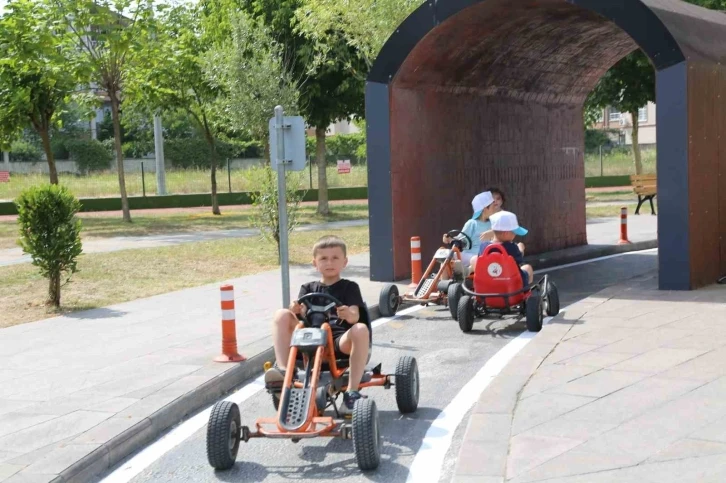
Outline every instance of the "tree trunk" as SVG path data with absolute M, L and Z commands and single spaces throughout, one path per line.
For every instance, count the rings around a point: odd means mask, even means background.
M 205 133 L 205 137 L 209 145 L 211 154 L 211 191 L 212 211 L 214 215 L 221 215 L 218 202 L 217 193 L 216 171 L 217 161 L 216 143 L 210 131 L 206 116 L 203 116 L 203 120 Z
M 316 128 L 316 163 L 318 167 L 318 204 L 317 213 L 323 215 L 327 215 L 330 213 L 328 200 L 328 191 L 326 171 L 327 166 L 326 159 L 326 138 L 325 134 L 326 128 Z
M 638 110 L 630 113 L 632 120 L 632 138 L 633 152 L 635 164 L 635 170 L 637 175 L 642 174 L 642 164 L 638 138 L 639 125 L 638 118 Z
M 60 292 L 61 288 L 60 283 L 60 273 L 51 273 L 49 277 L 49 285 L 48 300 L 48 304 L 53 306 L 57 308 L 60 307 Z
M 114 132 L 114 136 L 118 173 L 119 185 L 123 215 L 123 221 L 131 223 L 131 219 L 125 183 L 125 178 L 122 147 L 121 142 L 121 129 L 119 111 L 119 103 L 115 89 L 108 89 L 108 94 L 110 98 L 111 102 L 112 117 Z
M 56 166 L 52 149 L 51 147 L 49 133 L 47 128 L 39 130 L 39 134 L 41 138 L 46 156 L 49 168 L 50 184 L 59 184 Z

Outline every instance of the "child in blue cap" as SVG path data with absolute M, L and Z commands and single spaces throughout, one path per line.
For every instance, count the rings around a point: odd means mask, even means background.
M 500 204 L 496 203 L 491 191 L 485 191 L 475 196 L 472 201 L 473 215 L 465 224 L 461 231 L 467 235 L 471 240 L 472 246 L 461 252 L 463 267 L 469 266 L 472 259 L 479 253 L 479 249 L 482 241 L 491 240 L 493 236 L 489 219 L 494 213 L 500 210 Z M 446 245 L 451 242 L 451 238 L 444 234 L 443 241 Z
M 481 244 L 478 253 L 479 257 L 490 244 L 501 244 L 507 253 L 513 257 L 519 267 L 524 286 L 527 286 L 533 277 L 533 268 L 529 265 L 524 263 L 524 244 L 520 243 L 515 244 L 513 241 L 516 236 L 523 236 L 527 234 L 528 230 L 520 226 L 517 218 L 515 214 L 507 211 L 500 211 L 491 215 L 490 220 L 491 225 L 494 235 L 493 241 L 486 241 Z M 472 258 L 472 265 L 474 266 L 478 257 Z

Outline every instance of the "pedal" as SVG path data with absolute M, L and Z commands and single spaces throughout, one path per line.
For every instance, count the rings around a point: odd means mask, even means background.
M 287 431 L 294 431 L 301 427 L 307 419 L 309 409 L 312 397 L 312 392 L 310 388 L 290 388 L 289 391 L 284 391 L 281 403 L 286 410 L 281 412 L 281 424 Z

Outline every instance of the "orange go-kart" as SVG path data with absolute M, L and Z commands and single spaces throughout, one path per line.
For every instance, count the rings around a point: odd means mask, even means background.
M 528 331 L 537 332 L 541 330 L 544 316 L 543 312 L 552 317 L 559 313 L 560 305 L 557 285 L 546 274 L 536 282 L 524 286 L 519 267 L 513 257 L 508 254 L 502 245 L 493 244 L 486 247 L 482 255 L 478 257 L 474 271 L 471 276 L 472 284 L 466 283 L 454 288 L 463 292 L 457 303 L 457 319 L 462 332 L 468 332 L 472 330 L 475 318 L 485 318 L 492 314 L 500 318 L 505 315 L 515 315 L 519 321 L 524 317 Z
M 278 417 L 257 419 L 254 430 L 241 425 L 239 408 L 234 402 L 220 401 L 213 407 L 208 424 L 207 437 L 207 455 L 210 465 L 216 469 L 226 470 L 234 466 L 240 442 L 262 437 L 284 439 L 298 442 L 303 438 L 326 437 L 338 437 L 352 440 L 356 459 L 361 471 L 378 468 L 381 452 L 381 437 L 377 407 L 373 399 L 363 398 L 356 401 L 352 412 L 343 414 L 336 404 L 337 398 L 348 388 L 348 358 L 343 354 L 335 352 L 329 318 L 336 313 L 335 308 L 343 305 L 334 297 L 325 293 L 311 293 L 300 298 L 298 302 L 305 305 L 307 309 L 304 320 L 300 322 L 293 333 L 287 369 L 282 387 L 270 391 Z M 419 377 L 416 358 L 404 355 L 398 361 L 395 374 L 381 374 L 381 364 L 366 367 L 359 387 L 383 386 L 386 390 L 395 385 L 396 399 L 401 414 L 416 412 L 419 398 Z M 372 329 L 367 308 L 362 308 L 361 320 L 369 329 L 369 363 L 372 344 Z M 312 305 L 314 299 L 323 299 L 331 302 L 324 306 Z M 331 414 L 324 414 L 327 408 L 332 408 Z M 395 377 L 395 384 L 391 382 L 391 377 Z
M 452 294 L 451 290 L 456 282 L 463 282 L 466 276 L 467 267 L 463 266 L 461 252 L 467 249 L 473 245 L 469 236 L 459 230 L 451 230 L 446 234 L 453 239 L 448 245 L 440 247 L 435 253 L 431 261 L 416 287 L 411 291 L 401 296 L 398 291 L 398 287 L 394 284 L 386 284 L 381 290 L 379 298 L 379 309 L 382 317 L 392 317 L 402 305 L 408 304 L 430 305 L 428 304 L 450 305 L 449 300 Z M 455 306 L 450 308 L 452 315 L 455 310 Z

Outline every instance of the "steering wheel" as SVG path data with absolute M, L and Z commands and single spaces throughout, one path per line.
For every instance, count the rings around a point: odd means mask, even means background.
M 451 238 L 456 238 L 461 236 L 462 235 L 464 236 L 467 242 L 467 248 L 471 248 L 473 245 L 473 243 L 470 237 L 465 233 L 459 230 L 449 230 L 451 231 L 447 232 L 447 236 Z M 459 248 L 463 250 L 463 246 Z M 458 239 L 461 240 L 461 238 Z
M 337 317 L 337 312 L 334 311 L 335 308 L 344 305 L 338 299 L 329 294 L 322 292 L 313 292 L 305 295 L 296 301 L 304 305 L 305 305 L 307 310 L 304 325 L 307 327 L 318 327 L 322 326 L 322 323 L 330 320 L 332 314 Z M 314 305 L 311 300 L 315 298 L 321 298 L 326 299 L 331 302 L 326 305 Z

